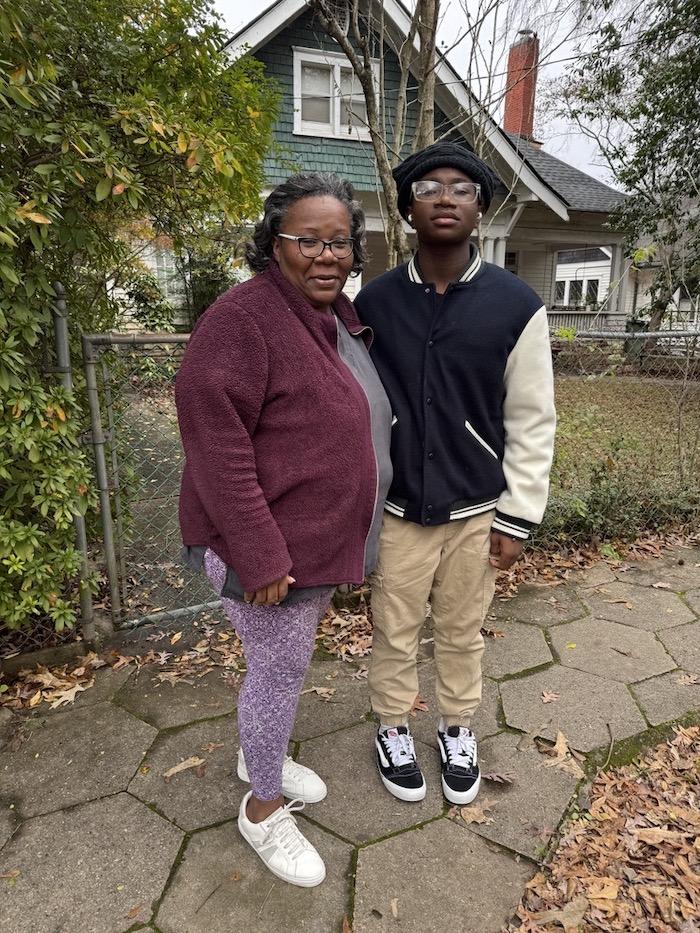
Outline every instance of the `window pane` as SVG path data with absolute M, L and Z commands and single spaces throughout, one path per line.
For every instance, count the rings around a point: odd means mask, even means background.
M 302 120 L 330 124 L 330 89 L 331 67 L 322 65 L 303 64 L 301 69 L 302 97 L 301 114 Z
M 593 303 L 598 301 L 598 296 L 599 280 L 593 279 L 588 281 L 586 287 L 586 303 Z
M 569 297 L 569 304 L 574 305 L 582 303 L 583 291 L 583 280 L 574 280 L 570 282 Z
M 555 300 L 557 303 L 561 303 L 564 301 L 565 293 L 565 281 L 557 281 L 555 288 Z
M 340 109 L 340 121 L 341 129 L 345 127 L 357 127 L 366 128 L 367 122 L 366 104 L 361 86 L 353 70 L 342 68 L 340 72 L 340 92 L 341 96 Z

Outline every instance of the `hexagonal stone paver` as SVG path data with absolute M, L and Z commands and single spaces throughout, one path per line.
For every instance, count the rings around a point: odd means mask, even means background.
M 159 682 L 156 676 L 157 668 L 146 667 L 135 673 L 117 695 L 116 701 L 136 716 L 160 729 L 184 725 L 194 721 L 231 713 L 237 707 L 237 692 L 225 679 L 220 669 L 212 671 L 190 684 L 182 681 L 171 684 Z
M 353 929 L 357 933 L 386 933 L 397 930 L 407 933 L 424 933 L 450 930 L 461 933 L 491 933 L 500 929 L 513 913 L 523 892 L 523 886 L 532 874 L 532 866 L 524 860 L 519 862 L 476 835 L 448 820 L 440 820 L 360 850 L 357 869 Z M 398 920 L 392 915 L 392 900 L 396 905 Z
M 547 670 L 501 684 L 501 695 L 507 724 L 525 732 L 555 740 L 558 731 L 563 732 L 572 748 L 585 752 L 610 743 L 609 723 L 614 741 L 634 735 L 645 730 L 647 726 L 626 687 L 622 684 L 556 665 Z M 543 690 L 559 694 L 559 699 L 546 705 L 542 701 Z
M 590 608 L 592 616 L 651 631 L 655 631 L 679 625 L 693 620 L 694 616 L 677 594 L 661 589 L 645 588 L 626 583 L 618 582 L 587 591 L 583 597 Z
M 498 621 L 490 630 L 497 634 L 484 638 L 485 648 L 482 664 L 483 673 L 496 679 L 554 661 L 541 629 L 532 625 L 506 621 Z
M 359 679 L 352 677 L 358 670 L 344 662 L 320 661 L 313 661 L 307 675 L 303 690 L 299 703 L 292 738 L 299 741 L 318 736 L 361 721 L 371 711 L 366 678 Z M 327 699 L 313 691 L 313 687 L 326 688 L 336 691 Z
M 682 669 L 695 673 L 700 675 L 700 621 L 686 626 L 659 634 L 660 639 L 673 658 Z
M 683 592 L 700 586 L 700 559 L 691 551 L 678 550 L 672 554 L 666 555 L 659 559 L 632 561 L 625 565 L 625 572 L 619 577 L 627 582 L 645 586 L 651 586 L 657 582 L 667 583 L 674 592 Z M 680 559 L 683 563 L 679 564 Z
M 18 801 L 17 809 L 24 818 L 125 790 L 156 735 L 156 729 L 107 702 L 79 710 L 69 710 L 47 718 L 16 751 L 4 751 L 0 768 L 0 796 Z
M 439 815 L 443 812 L 444 806 L 439 777 L 440 773 L 437 752 L 433 749 L 418 743 L 416 750 L 428 784 L 426 798 L 418 803 L 407 803 L 394 798 L 381 784 L 375 757 L 375 743 L 376 727 L 370 722 L 302 743 L 298 758 L 300 762 L 314 769 L 328 784 L 328 794 L 326 799 L 308 809 L 309 816 L 317 823 L 356 843 L 360 843 L 379 838 Z
M 129 666 L 115 670 L 109 667 L 95 670 L 95 681 L 93 686 L 77 694 L 73 708 L 80 708 L 112 699 L 131 676 L 133 669 Z
M 479 758 L 482 775 L 492 773 L 511 776 L 511 784 L 483 780 L 477 804 L 489 801 L 492 808 L 488 815 L 494 820 L 491 824 L 470 824 L 470 830 L 529 857 L 540 858 L 563 815 L 577 786 L 578 779 L 553 767 L 545 767 L 546 758 L 531 746 L 520 748 L 522 738 L 507 732 L 479 743 Z
M 232 933 L 245 930 L 249 933 L 266 933 L 273 930 L 285 931 L 300 930 L 317 933 L 339 930 L 346 910 L 351 882 L 351 847 L 302 819 L 297 820 L 302 831 L 316 847 L 326 863 L 327 877 L 319 887 L 305 889 L 281 882 L 272 875 L 240 835 L 236 823 L 232 822 L 195 834 L 191 839 L 157 915 L 157 926 L 164 933 Z
M 675 671 L 632 685 L 632 691 L 650 724 L 654 726 L 680 718 L 691 712 L 700 711 L 700 676 L 680 670 Z
M 138 922 L 147 922 L 151 915 L 151 905 L 161 894 L 183 838 L 182 833 L 128 794 L 122 794 L 84 804 L 72 809 L 36 818 L 23 825 L 0 854 L 0 871 L 16 870 L 20 872 L 13 885 L 3 884 L 3 906 L 0 915 L 0 932 L 5 933 L 33 933 L 69 930 L 73 933 L 122 933 Z
M 146 803 L 155 805 L 158 811 L 185 830 L 189 831 L 231 818 L 237 814 L 240 800 L 249 787 L 238 779 L 236 772 L 238 737 L 235 715 L 193 724 L 175 732 L 160 735 L 151 748 L 145 760 L 129 785 L 129 791 Z M 187 769 L 165 780 L 163 774 L 178 763 L 193 756 L 204 758 L 205 764 L 199 769 Z
M 677 666 L 675 661 L 668 655 L 653 633 L 639 630 L 607 620 L 589 618 L 558 627 L 550 632 L 553 646 L 563 665 L 625 683 L 630 683 L 672 670 Z
M 599 586 L 603 584 L 615 582 L 616 578 L 615 574 L 607 563 L 603 561 L 600 561 L 585 569 L 574 572 L 570 578 L 570 582 L 574 583 L 577 588 L 581 589 L 585 589 Z
M 0 804 L 0 850 L 7 841 L 15 830 L 17 825 L 17 818 L 13 810 L 10 810 L 6 804 Z
M 520 586 L 516 597 L 509 600 L 493 600 L 490 613 L 498 618 L 519 621 L 546 627 L 581 618 L 587 614 L 587 610 L 578 597 L 575 588 L 570 585 L 561 585 L 556 587 L 533 584 Z
M 440 717 L 436 702 L 435 689 L 436 670 L 434 661 L 426 661 L 418 665 L 419 685 L 420 696 L 425 700 L 428 707 L 427 711 L 416 711 L 415 715 L 410 717 L 409 725 L 414 738 L 420 742 L 437 748 L 437 728 Z M 497 684 L 488 677 L 484 677 L 482 687 L 482 701 L 472 720 L 471 727 L 477 737 L 481 737 L 494 734 L 500 730 L 501 726 L 498 720 L 500 699 Z
M 686 592 L 684 597 L 686 602 L 695 613 L 696 615 L 700 616 L 700 589 Z

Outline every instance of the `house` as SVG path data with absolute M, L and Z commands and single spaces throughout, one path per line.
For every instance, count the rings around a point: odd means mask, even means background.
M 624 195 L 545 151 L 533 137 L 538 42 L 536 34 L 524 31 L 510 50 L 508 87 L 503 128 L 491 120 L 447 59 L 439 55 L 436 66 L 436 126 L 472 148 L 478 124 L 486 145 L 481 151 L 500 181 L 482 234 L 483 257 L 508 269 L 528 282 L 542 297 L 551 311 L 552 325 L 587 326 L 594 317 L 597 327 L 625 319 L 628 306 L 629 263 L 625 259 L 622 234 L 606 227 L 609 213 Z M 232 55 L 251 54 L 264 63 L 268 74 L 278 80 L 282 93 L 281 111 L 275 129 L 277 148 L 265 162 L 266 176 L 270 189 L 295 170 L 333 170 L 351 180 L 366 211 L 370 263 L 363 274 L 366 281 L 387 269 L 387 255 L 383 232 L 381 191 L 368 132 L 363 126 L 364 100 L 349 63 L 336 42 L 324 33 L 304 0 L 275 0 L 228 43 Z M 558 254 L 582 250 L 605 254 L 609 266 L 606 275 L 599 274 L 595 301 L 562 308 L 567 296 L 557 302 Z M 396 102 L 399 72 L 396 50 L 409 31 L 409 14 L 398 0 L 384 0 L 384 48 L 375 34 L 375 60 L 384 77 L 384 103 L 390 118 Z M 413 110 L 408 105 L 407 124 Z

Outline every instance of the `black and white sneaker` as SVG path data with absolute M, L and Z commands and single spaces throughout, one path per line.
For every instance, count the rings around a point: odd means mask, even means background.
M 442 784 L 444 796 L 450 803 L 463 805 L 471 803 L 477 796 L 480 785 L 480 772 L 477 760 L 477 741 L 470 729 L 454 725 L 448 727 L 445 732 L 438 728 L 438 741 L 442 762 Z
M 416 761 L 413 739 L 407 726 L 398 726 L 378 731 L 376 739 L 377 762 L 382 782 L 392 795 L 403 801 L 418 801 L 424 799 L 426 792 L 426 785 L 421 771 Z

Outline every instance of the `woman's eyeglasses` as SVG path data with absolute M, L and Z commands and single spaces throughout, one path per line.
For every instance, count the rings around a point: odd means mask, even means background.
M 481 185 L 469 182 L 462 182 L 446 185 L 434 180 L 420 180 L 412 183 L 411 188 L 413 196 L 416 200 L 429 202 L 440 200 L 445 193 L 458 203 L 467 204 L 476 202 L 480 195 Z
M 335 258 L 340 259 L 348 258 L 353 253 L 354 243 L 353 238 L 338 238 L 328 241 L 319 238 L 304 236 L 296 236 L 282 233 L 278 233 L 277 236 L 289 240 L 296 241 L 301 254 L 307 258 L 319 258 L 328 247 Z

